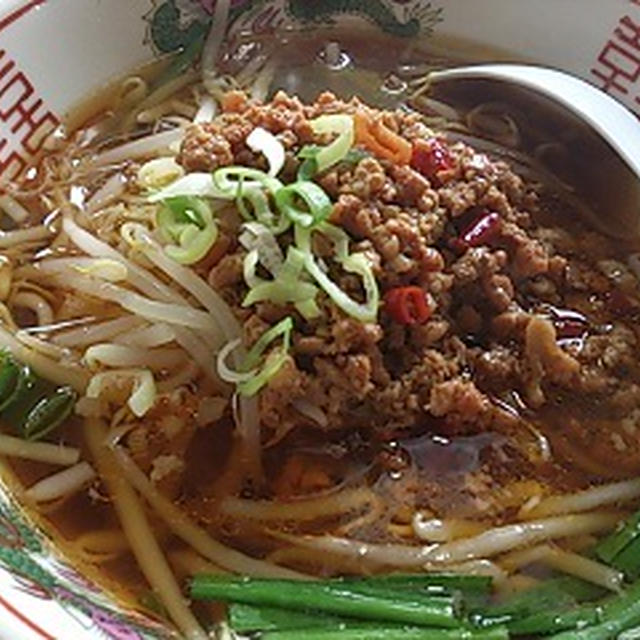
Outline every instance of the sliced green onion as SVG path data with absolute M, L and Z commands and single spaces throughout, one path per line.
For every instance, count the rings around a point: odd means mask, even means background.
M 15 428 L 25 439 L 38 440 L 54 429 L 71 414 L 77 397 L 75 391 L 70 387 L 56 387 L 32 372 L 29 366 L 18 363 L 8 351 L 1 351 L 0 356 L 0 409 L 4 422 Z
M 265 226 L 273 233 L 277 235 L 284 232 L 290 227 L 291 221 L 282 213 L 277 219 L 271 208 L 268 197 L 260 187 L 255 186 L 247 186 L 242 178 L 238 182 L 236 200 L 236 205 L 242 216 L 246 221 L 256 220 Z M 247 201 L 251 206 L 251 210 L 247 205 Z
M 300 181 L 312 180 L 314 176 L 318 173 L 318 167 L 316 157 L 323 147 L 316 145 L 306 145 L 298 152 L 297 157 L 303 161 L 299 167 L 297 175 L 297 179 Z
M 123 379 L 131 380 L 132 384 L 132 391 L 126 403 L 137 418 L 144 416 L 154 404 L 157 394 L 155 382 L 151 371 L 144 369 L 122 369 L 98 373 L 92 377 L 86 389 L 86 397 L 91 398 L 100 398 L 103 392 L 111 385 L 119 385 Z
M 298 170 L 298 180 L 311 180 L 318 172 L 318 165 L 316 157 L 324 148 L 317 145 L 307 145 L 300 150 L 297 157 L 303 160 Z M 370 157 L 370 154 L 362 149 L 352 148 L 348 152 L 339 162 L 343 164 L 355 165 L 365 158 Z
M 239 166 L 231 166 L 217 169 L 213 174 L 213 181 L 218 193 L 220 197 L 232 200 L 236 198 L 238 194 L 238 189 L 242 183 L 243 188 L 260 187 L 271 193 L 275 193 L 284 186 L 277 178 L 270 176 L 262 170 Z
M 8 351 L 2 350 L 0 358 L 0 411 L 4 410 L 13 400 L 18 387 L 21 372 L 21 368 Z
M 315 159 L 317 155 L 323 148 L 322 146 L 318 145 L 307 145 L 302 147 L 296 156 L 301 159 Z
M 255 269 L 257 262 L 257 254 L 255 250 L 249 253 L 245 259 L 244 271 L 245 279 L 250 289 L 242 304 L 246 307 L 267 300 L 278 305 L 294 303 L 302 315 L 307 319 L 314 317 L 319 311 L 316 304 L 309 304 L 314 301 L 318 291 L 316 286 L 300 279 L 305 266 L 304 254 L 294 247 L 289 247 L 286 260 L 278 271 L 274 280 L 270 281 L 262 280 L 255 275 Z
M 371 157 L 371 154 L 363 149 L 354 148 L 350 150 L 342 161 L 344 163 L 352 165 L 358 164 L 363 159 Z
M 310 121 L 314 133 L 319 134 L 337 133 L 338 137 L 333 142 L 327 146 L 322 148 L 315 156 L 315 160 L 318 172 L 322 172 L 341 161 L 347 154 L 353 145 L 355 138 L 353 116 L 342 114 L 327 114 Z
M 200 232 L 196 232 L 194 228 L 185 229 L 180 237 L 180 242 L 179 246 L 170 245 L 165 247 L 166 254 L 178 263 L 189 265 L 198 262 L 205 257 L 217 239 L 217 228 L 214 224 Z
M 266 157 L 269 164 L 269 175 L 274 177 L 280 172 L 284 165 L 285 161 L 285 150 L 283 144 L 270 132 L 261 127 L 256 127 L 246 139 L 246 144 L 252 151 L 261 153 Z
M 243 276 L 248 287 L 251 289 L 261 284 L 265 281 L 258 277 L 256 273 L 256 268 L 259 261 L 259 254 L 257 249 L 250 250 L 243 261 Z
M 297 177 L 298 181 L 309 181 L 316 175 L 317 171 L 317 164 L 314 158 L 311 157 L 304 160 L 301 164 L 298 170 Z
M 184 176 L 184 170 L 172 157 L 162 157 L 150 160 L 143 164 L 137 173 L 138 183 L 145 188 L 151 190 L 158 190 L 168 186 Z
M 2 408 L 2 416 L 5 423 L 12 426 L 16 430 L 22 433 L 22 429 L 25 421 L 29 413 L 36 405 L 39 401 L 47 396 L 53 391 L 54 387 L 45 380 L 39 377 L 26 365 L 21 365 L 20 371 L 16 386 L 9 402 Z
M 283 252 L 274 235 L 265 225 L 257 222 L 244 223 L 239 239 L 240 244 L 249 251 L 256 250 L 259 263 L 275 276 L 282 265 L 284 261 Z
M 310 181 L 298 181 L 278 190 L 275 197 L 277 206 L 292 222 L 303 227 L 308 228 L 325 220 L 331 215 L 332 205 L 330 198 L 320 186 Z M 301 208 L 300 201 L 306 205 L 306 209 Z
M 217 239 L 218 232 L 210 206 L 202 199 L 192 196 L 181 196 L 167 199 L 164 206 L 159 210 L 156 219 L 159 230 L 165 241 L 173 243 L 165 246 L 165 251 L 169 257 L 182 264 L 194 264 L 203 258 L 211 248 Z
M 185 196 L 194 196 L 214 198 L 220 197 L 219 189 L 216 189 L 211 173 L 194 172 L 181 177 L 162 189 L 148 196 L 147 200 L 152 203 L 160 202 L 174 197 Z
M 341 162 L 347 162 L 351 164 L 355 164 L 368 155 L 360 150 L 352 149 L 355 139 L 353 117 L 348 115 L 323 115 L 311 122 L 314 132 L 319 134 L 326 133 L 336 133 L 340 134 L 333 143 L 327 146 L 307 145 L 300 150 L 298 157 L 303 160 L 298 171 L 298 180 L 310 180 L 317 174 Z
M 60 387 L 52 395 L 42 398 L 31 410 L 28 414 L 24 423 L 21 428 L 25 438 L 29 440 L 36 440 L 43 437 L 53 430 L 69 417 L 75 405 L 77 398 L 76 392 L 71 387 Z
M 15 380 L 15 384 L 10 392 L 2 401 L 0 405 L 0 411 L 13 410 L 17 403 L 22 403 L 24 397 L 26 396 L 33 385 L 35 378 L 29 367 L 25 365 L 18 365 L 17 376 Z
M 350 239 L 348 234 L 340 227 L 328 223 L 324 223 L 318 227 L 317 231 L 321 233 L 326 237 L 330 239 L 334 246 L 335 255 L 337 262 L 343 262 L 349 255 L 349 243 Z
M 255 395 L 277 373 L 286 360 L 290 346 L 291 334 L 293 327 L 293 319 L 287 317 L 266 331 L 256 342 L 247 355 L 239 372 L 232 371 L 226 364 L 227 356 L 240 345 L 240 340 L 235 340 L 230 342 L 219 352 L 217 364 L 218 372 L 221 378 L 235 384 L 239 393 L 246 396 Z M 270 353 L 259 368 L 260 361 L 264 353 L 271 343 L 282 335 L 282 347 Z
M 273 341 L 282 336 L 282 348 L 273 351 L 268 355 L 259 371 L 249 380 L 239 383 L 237 387 L 239 393 L 246 396 L 253 396 L 275 376 L 287 359 L 290 346 L 293 321 L 289 316 L 265 332 L 254 345 L 247 355 L 242 369 L 251 370 L 258 365 L 265 351 Z
M 161 219 L 163 224 L 159 224 L 161 233 L 167 234 L 167 239 L 175 239 L 174 232 L 181 229 L 183 225 L 195 225 L 200 229 L 204 229 L 210 216 L 211 212 L 208 206 L 202 199 L 192 196 L 179 196 L 164 200 L 165 208 L 158 214 L 158 218 Z
M 345 313 L 365 323 L 376 322 L 379 304 L 379 290 L 371 264 L 365 255 L 361 253 L 345 255 L 346 249 L 341 230 L 334 226 L 324 223 L 312 230 L 295 226 L 295 238 L 297 246 L 304 256 L 305 268 L 336 305 L 342 309 Z M 316 261 L 311 246 L 311 237 L 312 231 L 318 231 L 331 238 L 336 248 L 336 259 L 346 271 L 361 275 L 366 296 L 366 303 L 357 302 L 341 289 L 320 267 Z
M 302 317 L 308 320 L 315 318 L 321 315 L 321 310 L 316 301 L 315 296 L 313 298 L 309 298 L 305 300 L 295 303 L 295 307 Z
M 234 200 L 241 214 L 245 220 L 256 220 L 266 226 L 276 235 L 288 230 L 291 221 L 282 213 L 278 218 L 272 211 L 268 195 L 274 196 L 284 186 L 278 179 L 267 174 L 263 171 L 256 169 L 238 166 L 219 168 L 213 175 L 213 181 L 218 197 L 229 200 Z

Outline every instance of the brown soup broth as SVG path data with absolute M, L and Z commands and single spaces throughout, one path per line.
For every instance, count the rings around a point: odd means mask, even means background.
M 488 385 L 484 390 L 517 419 L 526 420 L 533 430 L 515 439 L 505 432 L 467 433 L 440 419 L 387 433 L 371 434 L 357 425 L 367 419 L 354 413 L 354 430 L 323 432 L 310 428 L 297 430 L 264 451 L 266 487 L 239 484 L 233 472 L 235 443 L 230 411 L 216 427 L 216 439 L 210 438 L 211 430 L 200 430 L 186 449 L 186 476 L 175 497 L 187 512 L 222 539 L 237 548 L 263 556 L 277 550 L 279 543 L 265 539 L 258 526 L 230 521 L 219 514 L 217 505 L 230 492 L 248 498 L 277 497 L 288 499 L 327 494 L 338 487 L 371 487 L 385 506 L 374 518 L 322 520 L 304 526 L 286 525 L 287 532 L 343 531 L 344 525 L 358 540 L 402 542 L 402 535 L 392 533 L 410 525 L 410 514 L 416 509 L 428 509 L 439 517 L 466 518 L 492 524 L 507 522 L 518 506 L 542 487 L 554 492 L 582 488 L 609 478 L 631 478 L 637 473 L 640 451 L 628 424 L 624 429 L 624 402 L 615 410 L 606 402 L 606 389 L 581 398 L 558 392 L 542 410 L 534 411 L 523 404 L 520 390 Z M 494 54 L 453 57 L 448 53 L 423 51 L 401 41 L 365 38 L 354 32 L 332 32 L 330 40 L 337 43 L 338 53 L 325 47 L 330 37 L 324 33 L 287 34 L 276 44 L 278 65 L 269 89 L 283 89 L 310 101 L 327 88 L 346 98 L 356 95 L 364 101 L 384 108 L 403 107 L 412 89 L 411 68 L 448 65 L 471 59 L 506 57 Z M 634 284 L 622 280 L 612 301 L 610 287 L 597 283 L 601 290 L 571 293 L 570 312 L 554 304 L 554 295 L 540 308 L 540 293 L 546 284 L 542 279 L 531 284 L 531 311 L 543 312 L 555 319 L 561 339 L 571 343 L 571 353 L 580 354 L 590 334 L 608 335 L 620 321 L 635 332 L 639 311 Z M 99 482 L 88 492 L 78 493 L 42 515 L 64 549 L 73 555 L 73 541 L 86 531 L 118 529 L 117 519 Z M 633 247 L 590 236 L 570 205 L 552 194 L 535 224 L 561 226 L 570 237 L 584 237 L 576 265 L 590 261 L 589 248 L 624 263 Z M 119 127 L 123 112 L 114 107 L 114 97 L 122 84 L 120 80 L 68 115 L 69 130 L 83 131 L 106 122 L 99 145 L 106 147 L 123 137 Z M 101 574 L 111 588 L 125 589 L 127 597 L 138 596 L 147 588 L 129 552 L 100 565 Z M 269 40 L 235 42 L 223 65 L 224 73 L 240 74 L 251 56 L 275 48 Z M 26 487 L 56 470 L 52 466 L 11 460 L 8 466 Z M 84 448 L 78 422 L 74 419 L 61 428 L 54 439 Z M 541 441 L 551 447 L 552 456 L 534 465 L 521 451 L 539 446 Z M 544 123 L 538 123 L 525 136 L 530 143 L 527 153 L 546 141 Z M 177 551 L 183 547 L 160 523 L 153 523 L 167 549 Z M 622 359 L 617 374 L 640 382 L 638 364 Z M 461 111 L 471 112 L 482 98 L 465 96 L 457 103 Z M 602 461 L 617 451 L 624 459 L 613 468 Z M 486 338 L 481 332 L 464 338 L 481 348 Z M 313 571 L 332 576 L 335 568 L 315 563 Z M 147 78 L 160 77 L 163 71 L 156 66 L 140 73 Z M 87 196 L 100 186 L 100 177 L 88 187 Z M 618 434 L 609 442 L 602 442 L 601 433 Z M 137 136 L 149 130 L 143 126 L 126 135 Z M 189 96 L 190 88 L 185 86 L 178 95 Z M 527 309 L 526 291 L 520 301 Z M 611 304 L 622 309 L 612 315 Z M 283 481 L 283 474 L 297 481 Z

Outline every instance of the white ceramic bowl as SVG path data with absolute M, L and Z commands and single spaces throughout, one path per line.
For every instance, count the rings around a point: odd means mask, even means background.
M 232 0 L 233 20 L 229 31 L 251 30 L 262 33 L 287 25 L 303 27 L 327 26 L 345 19 L 365 21 L 374 29 L 383 29 L 404 37 L 431 38 L 435 45 L 464 49 L 470 57 L 534 62 L 562 69 L 595 83 L 640 115 L 640 0 L 433 0 Z M 209 23 L 216 0 L 0 0 L 0 181 L 26 168 L 46 137 L 75 103 L 113 78 L 161 54 L 180 48 L 193 22 Z M 174 637 L 170 629 L 116 603 L 110 595 L 75 572 L 56 550 L 46 532 L 39 530 L 12 500 L 8 483 L 0 490 L 0 637 L 15 640 L 82 640 L 104 638 L 127 640 Z

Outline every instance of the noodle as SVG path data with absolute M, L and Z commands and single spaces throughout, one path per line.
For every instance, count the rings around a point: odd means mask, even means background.
M 240 71 L 235 78 L 235 84 L 239 87 L 245 87 L 249 85 L 251 81 L 255 78 L 261 69 L 265 66 L 271 55 L 271 52 L 267 55 L 257 55 L 249 60 Z M 223 89 L 219 89 L 214 95 L 218 94 L 219 97 L 222 97 Z
M 134 328 L 118 335 L 114 340 L 115 343 L 128 345 L 139 348 L 148 349 L 164 345 L 173 341 L 176 337 L 175 331 L 171 326 L 164 323 L 158 323 L 156 324 Z
M 219 378 L 215 364 L 215 360 L 210 346 L 198 337 L 195 333 L 184 327 L 172 326 L 174 332 L 176 341 L 192 358 L 211 381 L 213 381 L 217 388 L 222 388 L 222 383 Z
M 10 231 L 0 231 L 0 249 L 6 249 L 14 247 L 19 244 L 32 242 L 41 243 L 49 238 L 53 234 L 47 225 L 40 225 L 38 226 Z
M 54 361 L 23 344 L 7 330 L 0 326 L 0 347 L 8 348 L 16 358 L 28 365 L 40 376 L 61 385 L 69 385 L 79 392 L 83 391 L 88 383 L 89 375 L 86 371 L 77 367 L 64 365 Z
M 328 419 L 325 413 L 320 408 L 304 399 L 298 399 L 292 403 L 296 410 L 310 419 L 321 427 L 324 428 L 328 427 Z
M 155 349 L 148 349 L 111 343 L 104 343 L 94 345 L 88 348 L 84 356 L 85 361 L 89 367 L 94 368 L 99 364 L 111 367 L 145 367 L 156 370 L 174 369 L 184 364 L 184 355 L 182 350 L 173 348 Z
M 465 520 L 458 520 L 454 519 L 442 520 L 435 518 L 429 518 L 417 511 L 413 519 L 413 530 L 415 534 L 419 539 L 430 542 L 445 542 L 459 538 L 467 537 L 478 534 L 486 530 L 487 526 L 481 523 Z
M 206 640 L 207 636 L 187 606 L 177 583 L 150 526 L 141 504 L 128 482 L 118 471 L 118 466 L 112 451 L 103 446 L 106 430 L 103 424 L 96 420 L 86 420 L 84 427 L 84 435 L 101 477 L 107 486 L 124 532 L 140 568 L 174 621 L 188 640 Z
M 150 135 L 108 150 L 97 155 L 94 160 L 94 164 L 96 167 L 119 164 L 129 160 L 154 155 L 170 155 L 170 148 L 181 141 L 184 135 L 184 130 L 180 128 L 175 128 L 170 130 Z
M 545 498 L 528 508 L 525 506 L 520 513 L 521 518 L 529 519 L 558 515 L 565 513 L 574 513 L 591 510 L 611 505 L 621 505 L 636 499 L 640 497 L 640 478 L 621 482 L 598 486 L 573 494 L 552 496 Z
M 166 302 L 178 302 L 182 304 L 188 304 L 185 298 L 165 284 L 144 268 L 125 258 L 122 254 L 81 227 L 68 216 L 63 219 L 63 229 L 68 235 L 70 240 L 80 249 L 90 256 L 97 258 L 106 258 L 115 260 L 120 262 L 126 267 L 128 280 L 136 288 L 152 298 Z
M 415 568 L 427 565 L 438 566 L 460 563 L 475 559 L 488 558 L 515 548 L 542 541 L 569 537 L 579 533 L 600 532 L 610 530 L 620 521 L 620 515 L 613 513 L 595 513 L 586 515 L 574 515 L 500 527 L 489 530 L 477 536 L 443 544 L 434 544 L 426 546 L 413 546 L 394 544 L 375 544 L 330 536 L 297 536 L 271 531 L 270 535 L 296 545 L 305 547 L 321 552 L 325 551 L 394 567 Z
M 128 330 L 132 330 L 144 324 L 144 320 L 133 315 L 120 317 L 95 324 L 89 324 L 90 319 L 87 319 L 85 325 L 52 336 L 51 341 L 63 347 L 80 347 L 87 346 L 94 343 L 112 339 Z M 55 327 L 45 328 L 54 332 Z M 45 327 L 40 327 L 41 331 Z
M 194 123 L 199 124 L 209 122 L 215 117 L 217 110 L 217 105 L 213 98 L 209 96 L 205 96 L 202 100 L 199 108 L 194 118 Z
M 124 193 L 125 187 L 125 180 L 123 175 L 118 172 L 111 176 L 99 190 L 95 192 L 91 198 L 85 204 L 85 209 L 87 213 L 92 214 L 96 212 L 107 203 L 111 200 L 120 196 Z
M 36 314 L 38 325 L 50 325 L 53 321 L 53 311 L 50 304 L 40 296 L 34 293 L 23 292 L 13 296 L 11 301 L 13 306 L 30 309 Z
M 174 533 L 202 555 L 221 567 L 237 573 L 262 577 L 305 578 L 302 574 L 279 568 L 267 562 L 252 558 L 223 545 L 209 536 L 207 532 L 196 525 L 177 507 L 159 492 L 125 452 L 119 447 L 115 447 L 114 453 L 123 474 L 148 502 L 158 515 Z
M 138 244 L 148 258 L 158 267 L 198 300 L 207 310 L 211 315 L 212 321 L 218 325 L 226 341 L 233 340 L 241 335 L 240 325 L 227 305 L 218 293 L 213 290 L 204 280 L 185 267 L 170 259 L 162 249 L 151 237 L 146 228 L 141 225 L 133 224 L 127 227 L 127 236 L 130 232 L 132 241 Z
M 213 575 L 224 575 L 229 573 L 220 567 L 206 560 L 190 549 L 185 549 L 169 553 L 169 561 L 178 573 L 190 576 L 203 573 Z
M 87 532 L 82 534 L 72 541 L 72 545 L 75 551 L 84 561 L 97 564 L 111 561 L 129 551 L 129 543 L 122 531 L 118 529 L 112 530 L 99 530 Z
M 0 455 L 2 455 L 63 466 L 72 465 L 76 464 L 80 457 L 80 452 L 77 448 L 43 442 L 34 442 L 25 440 L 22 438 L 0 434 Z
M 118 107 L 129 107 L 142 101 L 146 96 L 148 92 L 148 86 L 146 81 L 140 76 L 132 76 L 125 79 L 121 85 L 118 97 Z
M 135 107 L 129 115 L 123 121 L 121 129 L 128 131 L 134 124 L 139 113 L 144 110 L 147 110 L 161 103 L 190 84 L 197 78 L 197 74 L 192 70 L 182 74 L 176 78 L 164 83 L 148 95 L 140 102 Z
M 274 59 L 267 61 L 267 62 L 254 81 L 251 87 L 250 92 L 251 97 L 256 100 L 265 100 L 269 92 L 269 88 L 275 76 L 279 64 Z
M 501 557 L 500 564 L 506 571 L 513 572 L 534 563 L 537 563 L 547 555 L 548 549 L 548 545 L 540 545 L 510 552 Z
M 24 223 L 30 216 L 29 211 L 24 207 L 14 198 L 7 194 L 2 194 L 0 197 L 0 208 L 17 224 Z
M 426 551 L 426 561 L 437 563 L 449 563 L 463 561 L 481 557 L 490 557 L 517 547 L 548 540 L 568 537 L 573 535 L 611 530 L 620 521 L 620 515 L 613 513 L 593 513 L 584 515 L 569 515 L 553 518 L 535 520 L 491 529 L 474 537 L 441 545 Z
M 110 390 L 122 390 L 123 383 L 132 388 L 127 401 L 127 405 L 134 415 L 139 418 L 145 415 L 153 406 L 157 397 L 157 392 L 154 378 L 152 372 L 146 369 L 116 369 L 95 374 L 91 379 L 86 390 L 86 399 L 96 399 L 110 396 Z M 86 415 L 95 415 L 91 409 Z
M 96 476 L 94 469 L 88 463 L 83 461 L 76 465 L 47 477 L 39 481 L 27 489 L 26 494 L 29 498 L 37 502 L 46 502 L 58 499 L 72 494 L 80 490 L 88 483 L 93 480 Z
M 623 573 L 601 563 L 581 555 L 546 545 L 540 545 L 520 552 L 516 552 L 503 559 L 500 564 L 505 568 L 509 570 L 520 568 L 533 563 L 541 563 L 551 568 L 577 577 L 612 591 L 620 591 L 624 578 Z
M 220 506 L 221 512 L 230 517 L 267 521 L 305 521 L 334 516 L 360 510 L 375 503 L 378 499 L 372 491 L 364 488 L 343 490 L 330 495 L 304 500 L 286 502 L 264 501 L 252 501 L 240 498 L 228 497 L 223 500 Z
M 498 589 L 507 580 L 508 576 L 505 570 L 496 563 L 486 559 L 478 559 L 456 564 L 447 565 L 446 568 L 447 573 L 457 573 L 465 575 L 488 576 L 492 578 L 495 585 Z M 441 565 L 431 565 L 427 564 L 423 569 L 433 572 L 437 572 L 442 570 Z
M 177 100 L 170 100 L 169 102 L 163 103 L 151 108 L 139 111 L 136 118 L 137 123 L 142 124 L 152 124 L 157 122 L 168 123 L 181 127 L 187 126 L 194 119 L 194 108 Z
M 93 277 L 55 270 L 50 273 L 55 282 L 60 286 L 111 302 L 119 304 L 123 309 L 146 318 L 151 321 L 182 325 L 210 333 L 215 328 L 209 315 L 195 308 L 175 303 L 165 303 L 157 301 Z M 43 270 L 48 270 L 47 261 L 40 264 Z
M 10 294 L 12 285 L 13 275 L 13 265 L 7 256 L 0 256 L 0 300 L 6 301 Z
M 277 565 L 312 571 L 321 575 L 327 573 L 339 575 L 350 574 L 370 574 L 382 570 L 383 566 L 364 562 L 357 558 L 347 558 L 340 555 L 326 552 L 319 555 L 315 550 L 291 546 L 293 547 L 284 547 L 272 552 L 267 556 L 267 560 Z
M 224 39 L 228 24 L 229 11 L 231 4 L 231 0 L 218 0 L 215 5 L 215 9 L 212 18 L 212 26 L 205 42 L 201 58 L 202 72 L 202 78 L 205 85 L 215 79 L 216 73 L 216 67 L 218 60 L 220 50 Z
M 27 330 L 20 329 L 15 332 L 15 338 L 27 346 L 44 355 L 57 360 L 69 358 L 70 354 L 69 350 L 36 337 Z M 37 330 L 39 327 L 35 327 Z
M 500 103 L 483 103 L 469 112 L 466 117 L 467 125 L 470 131 L 476 134 L 496 140 L 500 144 L 510 148 L 518 148 L 520 144 L 519 126 L 509 114 L 509 107 Z
M 226 342 L 241 337 L 240 325 L 225 302 L 203 279 L 168 257 L 155 242 L 144 227 L 140 225 L 129 226 L 129 233 L 133 241 L 141 244 L 146 256 L 158 267 L 190 293 L 208 310 L 212 319 L 218 326 Z M 243 396 L 240 398 L 239 430 L 243 440 L 244 460 L 248 473 L 257 481 L 262 475 L 260 456 L 260 425 L 256 398 Z M 244 356 L 244 349 L 239 349 L 234 352 L 236 366 L 239 367 Z M 178 340 L 186 344 L 184 334 L 176 336 Z M 204 367 L 203 371 L 208 371 L 208 367 Z M 219 379 L 216 372 L 215 380 Z

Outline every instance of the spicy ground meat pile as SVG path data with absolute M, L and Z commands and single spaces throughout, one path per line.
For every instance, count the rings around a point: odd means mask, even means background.
M 516 435 L 534 425 L 548 435 L 554 447 L 595 476 L 623 476 L 637 470 L 640 410 L 640 374 L 636 359 L 638 300 L 637 279 L 626 264 L 627 247 L 583 226 L 569 207 L 538 184 L 528 184 L 507 165 L 427 127 L 418 114 L 402 110 L 391 112 L 368 109 L 373 118 L 411 144 L 411 161 L 402 165 L 367 150 L 313 178 L 331 198 L 334 206 L 329 221 L 348 232 L 351 252 L 364 252 L 373 265 L 382 301 L 377 322 L 366 324 L 346 315 L 321 292 L 319 299 L 322 316 L 306 322 L 292 307 L 263 303 L 244 309 L 240 303 L 247 292 L 242 269 L 246 252 L 237 241 L 237 229 L 224 222 L 220 240 L 201 268 L 243 321 L 248 345 L 285 315 L 296 319 L 288 361 L 259 395 L 265 441 L 279 439 L 297 427 L 364 431 L 384 440 L 410 433 L 439 433 L 450 437 L 490 431 Z M 192 125 L 177 158 L 187 171 L 207 171 L 233 164 L 267 169 L 265 159 L 245 146 L 247 135 L 259 125 L 279 137 L 287 152 L 282 182 L 294 181 L 301 161 L 296 155 L 304 145 L 328 143 L 326 136 L 315 136 L 308 121 L 322 114 L 355 114 L 362 106 L 357 99 L 345 102 L 326 92 L 311 106 L 279 92 L 269 104 L 255 103 L 239 93 L 230 93 L 223 102 L 224 111 L 212 123 Z M 355 297 L 363 296 L 358 278 L 344 272 L 331 274 L 340 287 Z M 314 239 L 316 257 L 326 251 L 321 237 Z M 613 469 L 603 462 L 609 454 L 621 462 Z M 304 408 L 318 407 L 325 420 Z

